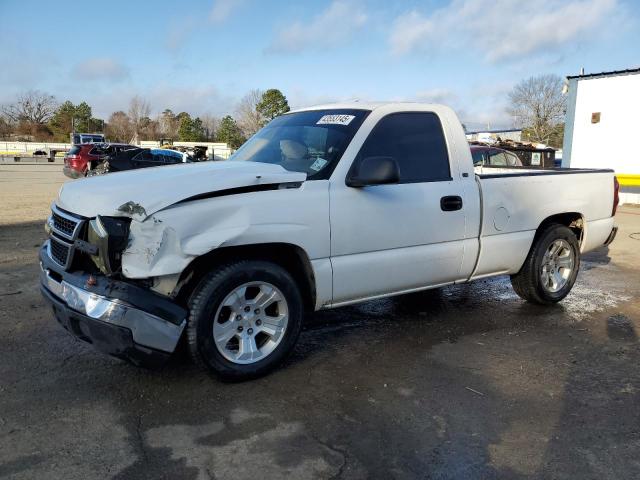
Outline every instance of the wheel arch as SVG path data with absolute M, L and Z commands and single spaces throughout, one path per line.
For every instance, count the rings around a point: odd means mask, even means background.
M 231 262 L 241 260 L 253 260 L 270 261 L 280 266 L 289 272 L 300 287 L 300 292 L 302 296 L 305 309 L 314 310 L 316 299 L 316 283 L 313 268 L 309 257 L 304 249 L 297 245 L 288 243 L 263 243 L 234 246 L 222 247 L 213 250 L 192 260 L 181 274 L 175 289 L 175 298 L 181 304 L 186 304 L 192 293 L 206 273 L 219 266 Z
M 533 244 L 549 225 L 556 224 L 564 225 L 573 231 L 581 248 L 583 244 L 585 235 L 585 220 L 583 215 L 578 212 L 565 212 L 563 213 L 555 214 L 546 218 L 541 222 L 536 231 Z

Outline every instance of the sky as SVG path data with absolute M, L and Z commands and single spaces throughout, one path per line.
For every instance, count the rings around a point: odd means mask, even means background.
M 470 128 L 504 128 L 513 124 L 506 111 L 508 91 L 520 80 L 539 74 L 575 75 L 583 67 L 587 73 L 640 67 L 640 1 L 634 0 L 405 0 L 183 0 L 80 2 L 64 1 L 0 0 L 0 104 L 12 102 L 18 93 L 34 88 L 54 95 L 58 101 L 89 102 L 96 117 L 107 118 L 112 111 L 125 110 L 134 94 L 149 100 L 154 116 L 166 108 L 193 114 L 232 115 L 240 98 L 251 89 L 279 88 L 294 108 L 335 101 L 425 101 L 451 105 Z

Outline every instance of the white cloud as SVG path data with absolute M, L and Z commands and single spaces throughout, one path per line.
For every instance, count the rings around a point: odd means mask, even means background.
M 354 1 L 344 0 L 334 0 L 327 9 L 308 21 L 297 21 L 280 31 L 273 40 L 267 51 L 283 53 L 296 53 L 306 49 L 319 50 L 336 47 L 343 44 L 351 37 L 354 32 L 365 24 L 367 20 L 367 14 Z
M 414 10 L 400 16 L 394 21 L 389 40 L 392 52 L 399 55 L 415 52 L 428 52 L 456 48 L 479 51 L 482 56 L 493 62 L 541 52 L 563 46 L 597 32 L 594 28 L 611 19 L 617 5 L 617 0 L 531 0 L 524 2 L 509 0 L 453 0 L 449 5 L 426 14 Z
M 100 80 L 117 81 L 122 80 L 129 76 L 129 71 L 125 66 L 113 59 L 109 58 L 92 58 L 79 63 L 73 68 L 73 76 L 85 80 Z
M 180 18 L 173 18 L 168 27 L 165 37 L 164 45 L 170 53 L 177 55 L 182 49 L 191 39 L 196 31 L 203 26 L 200 16 L 192 12 Z M 244 4 L 246 0 L 215 0 L 212 7 L 209 11 L 207 19 L 210 24 L 220 24 L 224 22 L 240 7 Z
M 423 90 L 416 93 L 414 100 L 421 102 L 443 104 L 451 106 L 458 101 L 457 95 L 452 91 L 448 89 L 442 88 L 435 88 L 433 89 Z
M 213 23 L 221 23 L 228 19 L 232 13 L 240 7 L 244 2 L 244 0 L 215 0 L 214 4 L 209 14 L 209 20 Z

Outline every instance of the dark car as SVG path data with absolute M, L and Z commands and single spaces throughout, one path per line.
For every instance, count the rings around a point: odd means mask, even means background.
M 513 167 L 522 167 L 523 165 L 519 157 L 513 153 L 502 149 L 483 145 L 470 145 L 474 166 L 490 166 Z
M 136 148 L 135 146 L 127 144 L 113 143 L 104 143 L 96 144 L 87 143 L 73 145 L 71 149 L 65 154 L 64 161 L 63 173 L 70 178 L 77 178 L 86 176 L 88 172 L 103 162 L 105 158 L 123 151 Z
M 102 164 L 98 166 L 92 174 L 95 175 L 111 172 L 123 171 L 135 169 L 191 162 L 190 157 L 185 153 L 167 149 L 133 148 L 135 149 L 126 150 L 116 154 L 108 156 Z

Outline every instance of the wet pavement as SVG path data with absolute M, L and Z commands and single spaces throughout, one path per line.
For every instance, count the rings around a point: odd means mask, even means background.
M 193 479 L 294 478 L 407 478 L 460 479 L 475 478 L 640 479 L 640 349 L 637 337 L 640 330 L 640 242 L 630 235 L 640 231 L 640 209 L 626 207 L 617 217 L 622 228 L 614 245 L 585 256 L 575 289 L 563 303 L 552 307 L 532 306 L 518 299 L 505 277 L 317 313 L 309 321 L 294 355 L 272 375 L 247 383 L 223 384 L 179 358 L 159 371 L 142 370 L 95 352 L 91 347 L 71 338 L 54 322 L 37 289 L 36 247 L 44 236 L 40 222 L 0 226 L 0 478 L 128 479 L 149 478 Z

